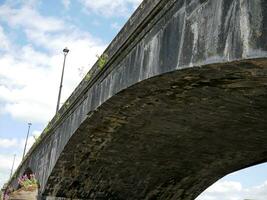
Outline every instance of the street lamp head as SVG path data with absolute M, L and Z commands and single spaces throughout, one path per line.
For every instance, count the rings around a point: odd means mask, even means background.
M 69 49 L 67 47 L 63 49 L 64 54 L 67 55 L 69 51 Z
M 33 125 L 31 124 L 33 123 L 28 123 L 29 126 Z

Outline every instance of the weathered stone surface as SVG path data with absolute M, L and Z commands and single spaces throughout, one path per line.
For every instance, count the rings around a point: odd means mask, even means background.
M 17 179 L 28 167 L 35 173 L 40 183 L 40 198 L 47 199 L 175 199 L 192 200 L 212 183 L 226 174 L 242 168 L 267 161 L 267 102 L 267 51 L 267 3 L 263 0 L 145 0 L 120 33 L 105 52 L 110 56 L 106 66 L 101 71 L 96 65 L 92 68 L 90 80 L 85 79 L 78 87 L 68 101 L 70 105 L 61 109 L 59 120 L 53 119 L 51 128 L 39 144 L 31 152 L 9 184 L 17 188 Z
M 267 139 L 267 119 L 266 115 L 267 109 L 266 101 L 267 97 L 267 68 L 260 65 L 267 61 L 248 61 L 219 65 L 213 65 L 199 68 L 195 68 L 174 72 L 148 80 L 132 87 L 113 97 L 105 103 L 89 119 L 84 122 L 84 126 L 77 131 L 75 138 L 68 143 L 51 175 L 47 185 L 47 192 L 58 196 L 81 197 L 88 199 L 193 199 L 208 186 L 226 174 L 247 166 L 266 161 L 267 151 L 266 143 Z

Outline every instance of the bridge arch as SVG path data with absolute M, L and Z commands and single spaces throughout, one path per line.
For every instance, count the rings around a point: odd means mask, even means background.
M 224 64 L 209 65 L 198 68 L 186 69 L 163 74 L 143 81 L 117 94 L 106 102 L 85 121 L 69 141 L 58 160 L 49 178 L 43 195 L 82 199 L 95 198 L 118 199 L 177 199 L 190 200 L 195 198 L 215 181 L 232 172 L 267 161 L 267 149 L 266 145 L 267 137 L 264 133 L 267 129 L 266 103 L 267 97 L 266 78 L 267 68 L 247 61 Z
M 41 135 L 40 140 L 31 150 L 9 183 L 12 187 L 17 184 L 17 178 L 28 165 L 35 170 L 40 181 L 40 196 L 45 196 L 88 199 L 92 198 L 129 199 L 192 199 L 212 183 L 226 174 L 242 168 L 266 161 L 266 91 L 267 22 L 267 4 L 262 0 L 253 1 L 239 0 L 153 0 L 145 0 L 124 27 L 105 52 L 109 56 L 104 67 L 100 67 L 96 63 Z

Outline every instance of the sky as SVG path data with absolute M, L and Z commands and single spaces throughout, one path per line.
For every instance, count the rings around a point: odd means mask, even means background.
M 27 151 L 35 141 L 34 137 L 38 136 L 55 113 L 58 89 L 62 67 L 63 57 L 62 51 L 65 46 L 71 50 L 67 57 L 61 103 L 64 102 L 97 59 L 96 55 L 100 55 L 140 3 L 140 0 L 23 0 L 0 0 L 0 187 L 9 179 L 14 153 L 16 157 L 15 168 L 21 160 L 28 127 L 27 123 L 32 122 Z M 246 199 L 261 200 L 267 200 L 267 164 L 262 164 L 229 175 L 218 181 L 197 198 L 197 200 L 242 200 Z

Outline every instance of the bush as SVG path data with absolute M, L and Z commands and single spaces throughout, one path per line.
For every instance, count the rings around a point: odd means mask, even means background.
M 106 64 L 108 59 L 108 55 L 106 54 L 104 54 L 100 56 L 98 55 L 96 55 L 98 59 L 98 68 L 101 70 Z
M 27 189 L 32 186 L 36 186 L 38 185 L 37 180 L 38 179 L 36 179 L 34 174 L 30 174 L 30 177 L 29 177 L 26 175 L 25 175 L 20 178 L 18 178 L 18 182 L 21 187 L 25 189 Z

